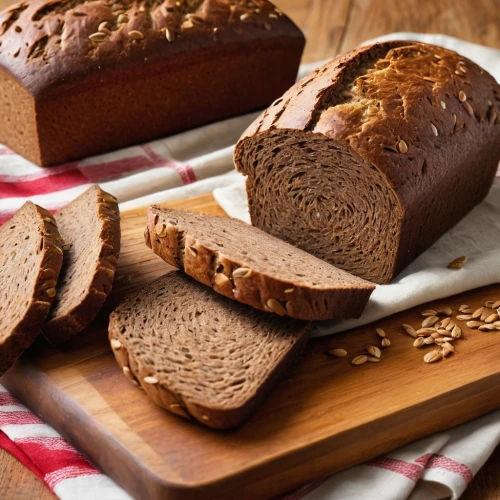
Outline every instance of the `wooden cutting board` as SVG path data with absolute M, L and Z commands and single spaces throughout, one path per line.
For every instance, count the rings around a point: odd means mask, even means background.
M 171 269 L 143 244 L 145 209 L 122 214 L 123 243 L 116 283 L 105 310 L 87 331 L 59 351 L 39 340 L 0 381 L 15 395 L 93 459 L 96 464 L 138 499 L 210 498 L 260 498 L 273 496 L 394 449 L 422 437 L 466 421 L 500 407 L 500 332 L 486 333 L 464 327 L 464 338 L 456 342 L 456 353 L 446 360 L 433 364 L 423 364 L 423 350 L 412 347 L 412 340 L 401 327 L 402 323 L 419 324 L 424 305 L 370 325 L 331 337 L 312 340 L 300 361 L 248 423 L 238 430 L 223 433 L 209 430 L 171 415 L 153 404 L 142 391 L 130 383 L 114 360 L 107 343 L 106 316 L 121 297 Z M 393 344 L 384 350 L 380 362 L 356 366 L 350 365 L 350 359 L 368 344 L 380 345 L 374 327 L 382 327 Z M 432 303 L 456 308 L 465 302 L 475 309 L 487 300 L 500 298 L 500 284 Z M 171 204 L 212 214 L 223 214 L 211 195 Z M 336 359 L 325 355 L 325 351 L 335 347 L 347 348 L 349 357 Z

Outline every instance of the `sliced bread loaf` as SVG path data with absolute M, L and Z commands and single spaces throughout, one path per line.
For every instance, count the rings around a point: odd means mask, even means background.
M 212 287 L 221 294 L 259 309 L 304 320 L 320 320 L 334 318 L 359 317 L 375 285 L 339 269 L 256 228 L 231 218 L 196 214 L 188 211 L 160 208 L 152 205 L 148 212 L 148 223 L 145 235 L 146 242 L 156 254 L 170 264 L 180 268 L 197 280 Z
M 0 227 L 0 282 L 1 286 L 0 315 L 0 375 L 4 373 L 33 341 L 40 331 L 56 292 L 55 286 L 63 260 L 62 242 L 53 217 L 48 211 L 28 201 L 12 218 Z
M 45 336 L 53 345 L 58 345 L 72 337 L 87 326 L 94 318 L 102 306 L 111 290 L 120 247 L 120 216 L 116 198 L 94 185 L 72 202 L 57 212 L 55 216 L 64 244 L 64 264 L 57 287 L 58 294 L 43 330 Z
M 310 328 L 308 323 L 268 314 L 227 299 L 179 272 L 173 272 L 158 279 L 139 292 L 128 297 L 110 316 L 109 336 L 113 352 L 125 375 L 133 382 L 140 385 L 156 404 L 178 415 L 192 417 L 207 426 L 218 429 L 232 428 L 244 422 L 300 353 L 307 340 Z

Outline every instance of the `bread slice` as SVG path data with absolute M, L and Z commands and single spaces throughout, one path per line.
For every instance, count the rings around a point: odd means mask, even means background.
M 113 352 L 127 377 L 143 388 L 156 404 L 178 415 L 192 417 L 207 426 L 218 429 L 237 427 L 246 420 L 300 353 L 308 338 L 310 327 L 309 323 L 267 314 L 223 297 L 179 272 L 173 272 L 158 279 L 137 293 L 126 298 L 110 316 L 109 336 Z
M 0 282 L 1 286 L 0 315 L 0 376 L 4 373 L 33 341 L 39 332 L 48 312 L 56 292 L 55 286 L 63 262 L 62 242 L 53 217 L 48 211 L 30 202 L 26 202 L 14 216 L 0 227 Z
M 145 234 L 146 244 L 166 262 L 180 268 L 197 280 L 212 287 L 221 294 L 259 309 L 304 320 L 321 320 L 333 318 L 359 317 L 364 308 L 375 285 L 339 269 L 256 228 L 231 218 L 196 214 L 188 211 L 161 208 L 153 206 L 148 209 L 147 229 Z
M 44 335 L 53 345 L 59 345 L 85 328 L 94 318 L 104 303 L 111 290 L 120 247 L 120 222 L 118 205 L 116 198 L 94 185 L 72 202 L 57 212 L 55 216 L 64 244 L 64 264 L 57 287 L 58 294 L 43 330 Z

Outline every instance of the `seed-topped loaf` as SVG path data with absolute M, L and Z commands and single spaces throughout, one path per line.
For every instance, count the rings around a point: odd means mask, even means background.
M 73 201 L 58 211 L 55 216 L 60 233 L 64 243 L 64 263 L 57 286 L 58 293 L 43 329 L 44 336 L 55 345 L 59 345 L 85 328 L 94 318 L 104 303 L 112 288 L 120 247 L 120 216 L 116 198 L 103 190 L 95 184 Z
M 471 61 L 450 50 L 412 41 L 398 41 L 371 45 L 348 53 L 319 68 L 296 84 L 261 115 L 244 134 L 235 148 L 236 168 L 247 176 L 247 191 L 252 224 L 358 276 L 380 283 L 386 283 L 434 242 L 485 197 L 492 183 L 500 158 L 500 88 L 492 76 Z
M 109 336 L 113 352 L 125 375 L 131 380 L 142 387 L 155 403 L 173 413 L 186 417 L 191 417 L 212 428 L 225 429 L 238 426 L 247 419 L 301 352 L 308 338 L 310 327 L 308 323 L 267 314 L 221 296 L 205 286 L 178 272 L 173 272 L 158 279 L 140 291 L 127 297 L 110 316 Z
M 0 376 L 4 373 L 33 341 L 40 331 L 56 293 L 56 284 L 63 260 L 62 242 L 53 217 L 48 211 L 30 202 L 26 202 L 12 218 L 0 227 L 0 281 L 1 289 L 0 312 Z
M 114 0 L 28 0 L 9 7 L 0 14 L 0 141 L 35 163 L 48 166 L 108 151 L 267 106 L 294 83 L 304 43 L 303 34 L 283 13 L 266 0 L 168 0 L 161 2 Z
M 374 285 L 337 268 L 258 229 L 235 219 L 196 214 L 188 211 L 162 208 L 151 206 L 148 211 L 148 223 L 145 234 L 147 246 L 168 263 L 182 269 L 195 279 L 214 288 L 218 293 L 262 310 L 305 320 L 317 320 L 360 316 L 373 289 Z

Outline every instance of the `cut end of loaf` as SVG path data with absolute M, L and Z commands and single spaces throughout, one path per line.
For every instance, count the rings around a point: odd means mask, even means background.
M 238 168 L 248 176 L 247 185 L 249 208 L 253 225 L 296 246 L 337 267 L 370 281 L 384 283 L 392 278 L 397 250 L 397 236 L 401 226 L 401 216 L 398 202 L 387 181 L 376 168 L 368 164 L 347 147 L 321 135 L 289 130 L 273 130 L 243 140 L 239 145 L 236 158 Z
M 225 296 L 264 311 L 303 320 L 319 320 L 346 317 L 358 317 L 363 310 L 370 295 L 374 288 L 373 284 L 351 275 L 261 230 L 234 219 L 196 214 L 188 211 L 151 207 L 148 212 L 147 241 L 154 252 L 170 264 L 182 269 L 189 275 Z
M 221 296 L 187 276 L 174 272 L 155 281 L 139 292 L 125 299 L 110 317 L 109 336 L 112 350 L 126 377 L 143 388 L 156 404 L 178 415 L 195 419 L 204 425 L 217 429 L 225 429 L 239 426 L 250 416 L 278 379 L 297 357 L 307 341 L 310 327 L 307 323 L 266 314 Z
M 0 281 L 3 287 L 3 299 L 0 303 L 0 375 L 4 373 L 33 341 L 38 334 L 56 294 L 55 286 L 62 264 L 62 242 L 53 217 L 48 211 L 27 201 L 12 218 L 0 227 Z

